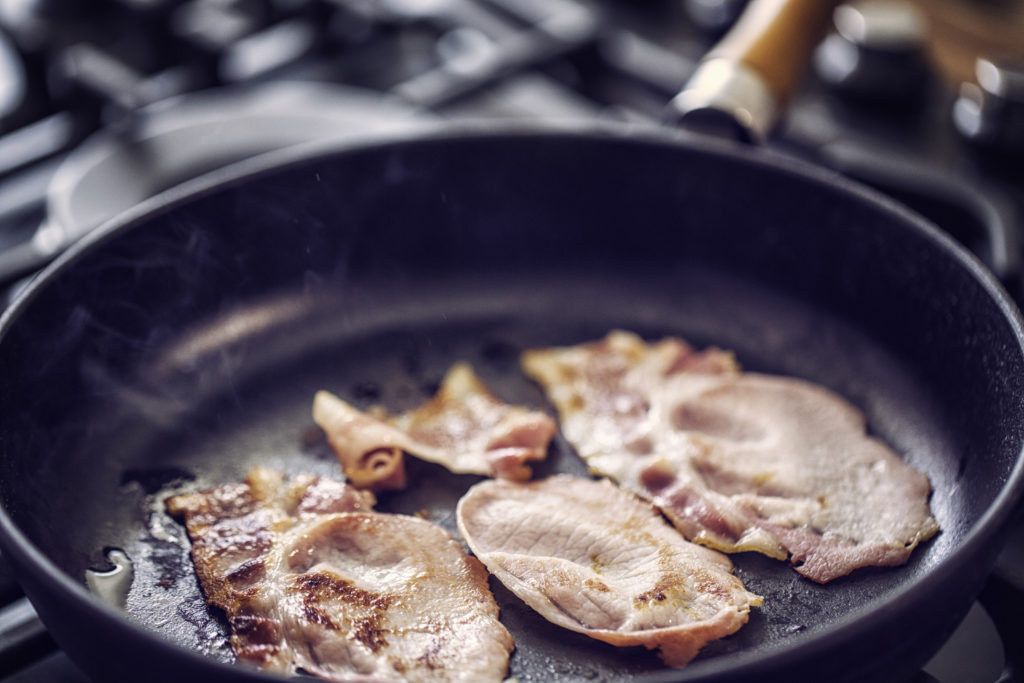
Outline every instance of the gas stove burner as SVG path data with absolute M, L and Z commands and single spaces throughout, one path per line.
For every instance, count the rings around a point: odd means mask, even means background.
M 211 89 L 164 100 L 139 110 L 118 128 L 99 131 L 70 153 L 53 176 L 47 195 L 46 220 L 13 259 L 11 251 L 0 252 L 0 281 L 22 269 L 35 268 L 105 221 L 151 197 L 184 182 L 233 163 L 276 150 L 312 142 L 331 142 L 399 132 L 427 126 L 436 119 L 429 113 L 380 94 L 339 85 L 308 82 L 274 82 L 269 84 Z

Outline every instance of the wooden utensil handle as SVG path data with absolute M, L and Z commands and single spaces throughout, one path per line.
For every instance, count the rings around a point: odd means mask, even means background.
M 721 58 L 740 62 L 760 74 L 782 107 L 787 103 L 798 85 L 807 64 L 838 4 L 838 0 L 753 0 L 734 26 L 708 54 L 706 60 Z
M 795 91 L 813 52 L 828 25 L 838 0 L 752 0 L 733 28 L 711 49 L 681 93 L 674 99 L 672 105 L 681 120 L 712 110 L 731 115 L 753 140 L 761 140 L 768 134 Z

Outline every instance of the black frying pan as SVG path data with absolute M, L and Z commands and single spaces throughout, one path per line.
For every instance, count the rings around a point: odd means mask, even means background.
M 870 427 L 931 477 L 941 533 L 899 569 L 863 570 L 823 588 L 760 556 L 736 556 L 737 572 L 766 602 L 737 635 L 711 645 L 684 671 L 668 671 L 647 651 L 619 650 L 552 627 L 495 584 L 504 620 L 519 641 L 510 672 L 522 681 L 634 678 L 652 680 L 897 680 L 920 667 L 961 619 L 991 566 L 1010 513 L 1022 494 L 1022 365 L 1020 320 L 1005 295 L 976 262 L 917 218 L 836 178 L 748 151 L 620 129 L 570 135 L 538 131 L 439 135 L 253 163 L 178 191 L 115 223 L 57 263 L 6 313 L 0 325 L 0 542 L 58 643 L 96 680 L 253 680 L 258 675 L 230 664 L 222 619 L 203 606 L 181 528 L 161 512 L 168 493 L 240 479 L 253 464 L 338 475 L 338 466 L 308 414 L 314 390 L 327 388 L 360 405 L 380 402 L 397 411 L 422 402 L 454 360 L 470 360 L 500 397 L 544 407 L 543 395 L 517 369 L 521 348 L 586 341 L 617 327 L 733 348 L 747 368 L 806 377 L 837 390 L 867 412 Z M 421 513 L 451 529 L 453 503 L 476 478 L 453 476 L 431 465 L 413 464 L 410 490 L 382 497 L 380 509 Z M 135 577 L 121 607 L 109 607 L 83 587 L 88 571 L 107 568 L 113 547 L 128 553 Z M 769 42 L 742 31 L 711 57 L 735 54 L 779 68 L 768 88 L 784 99 L 786 78 L 800 59 L 770 60 Z M 585 470 L 566 443 L 557 441 L 537 475 Z M 823 13 L 816 1 L 776 3 L 783 21 Z M 806 35 L 784 43 L 789 58 L 810 48 Z M 689 115 L 707 112 L 691 95 L 676 104 Z
M 651 133 L 610 130 L 572 135 L 531 130 L 501 134 L 443 134 L 308 155 L 282 165 L 234 170 L 122 220 L 57 262 L 5 315 L 0 330 L 0 538 L 33 603 L 59 643 L 95 680 L 253 680 L 257 675 L 227 663 L 223 620 L 203 606 L 180 528 L 160 511 L 167 492 L 237 480 L 254 464 L 338 475 L 337 465 L 309 415 L 313 391 L 325 387 L 362 406 L 377 402 L 399 411 L 425 399 L 454 360 L 470 360 L 497 394 L 510 401 L 545 406 L 541 392 L 518 371 L 517 354 L 523 347 L 588 341 L 616 327 L 732 348 L 748 369 L 806 377 L 840 392 L 867 413 L 869 425 L 934 482 L 932 505 L 943 530 L 900 568 L 864 570 L 820 587 L 781 564 L 753 555 L 735 556 L 739 576 L 766 600 L 737 635 L 709 645 L 688 669 L 667 670 L 646 650 L 621 650 L 551 627 L 496 584 L 504 621 L 518 640 L 510 671 L 522 681 L 619 679 L 658 680 L 896 680 L 919 668 L 953 630 L 980 589 L 1022 488 L 1024 368 L 1020 318 L 1002 290 L 974 259 L 914 215 L 838 178 L 754 152 Z M 453 502 L 478 479 L 415 463 L 409 491 L 382 496 L 381 509 L 425 514 L 451 529 Z M 104 604 L 83 585 L 87 570 L 108 567 L 108 549 L 124 549 L 136 567 L 126 613 Z M 538 474 L 585 471 L 571 449 L 559 439 Z

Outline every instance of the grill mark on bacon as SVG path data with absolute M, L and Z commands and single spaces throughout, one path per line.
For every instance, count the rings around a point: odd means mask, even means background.
M 498 622 L 498 608 L 488 588 L 486 571 L 445 530 L 418 518 L 372 512 L 373 495 L 329 479 L 303 475 L 289 479 L 280 473 L 256 467 L 242 484 L 232 484 L 167 499 L 168 512 L 185 520 L 196 570 L 208 603 L 225 610 L 231 630 L 231 645 L 239 659 L 282 674 L 304 671 L 331 681 L 404 679 L 412 681 L 502 681 L 514 643 L 508 631 Z
M 252 585 L 258 582 L 264 578 L 266 571 L 266 567 L 263 561 L 258 559 L 252 559 L 244 562 L 227 574 L 227 579 L 235 589 L 241 589 Z
M 339 599 L 351 605 L 364 609 L 368 614 L 353 619 L 350 637 L 362 643 L 375 653 L 387 644 L 382 627 L 384 620 L 384 614 L 396 600 L 396 596 L 384 595 L 357 588 L 352 582 L 323 573 L 313 573 L 296 576 L 292 586 L 302 594 L 304 613 L 308 620 L 335 631 L 341 630 L 339 626 L 332 621 L 326 610 L 320 607 L 320 602 L 332 599 Z

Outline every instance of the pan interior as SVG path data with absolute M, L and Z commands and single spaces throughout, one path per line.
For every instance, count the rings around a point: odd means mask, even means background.
M 766 601 L 738 634 L 710 645 L 684 673 L 665 673 L 657 657 L 643 651 L 619 650 L 550 626 L 494 583 L 504 620 L 519 643 L 509 672 L 522 681 L 640 676 L 693 678 L 734 652 L 765 652 L 794 644 L 911 586 L 950 556 L 998 495 L 1021 449 L 1020 341 L 986 290 L 960 261 L 895 213 L 824 183 L 682 147 L 611 139 L 434 140 L 325 158 L 231 185 L 141 221 L 80 255 L 38 291 L 0 338 L 1 493 L 5 509 L 31 541 L 76 581 L 107 564 L 106 550 L 123 549 L 136 571 L 125 605 L 131 619 L 187 647 L 229 660 L 222 619 L 202 604 L 182 528 L 162 512 L 168 494 L 240 479 L 253 464 L 338 476 L 340 470 L 309 415 L 314 391 L 325 388 L 360 406 L 413 407 L 432 393 L 448 365 L 468 359 L 497 395 L 510 402 L 550 408 L 517 366 L 522 348 L 584 342 L 621 327 L 654 339 L 667 334 L 732 349 L 746 369 L 807 378 L 835 390 L 867 414 L 869 428 L 932 479 L 934 512 L 943 530 L 899 569 L 867 569 L 820 587 L 785 566 L 754 555 L 735 556 L 738 575 Z M 476 479 L 413 463 L 410 490 L 381 497 L 380 509 L 421 514 L 451 530 L 454 502 Z M 569 446 L 559 438 L 538 474 L 586 471 Z
M 953 529 L 918 550 L 907 568 L 863 571 L 825 587 L 811 583 L 784 565 L 750 554 L 735 557 L 738 574 L 766 602 L 737 635 L 707 647 L 701 658 L 710 659 L 741 650 L 769 648 L 822 627 L 891 593 L 913 579 L 948 552 L 962 511 L 948 491 L 955 485 L 954 456 L 938 410 L 905 371 L 872 341 L 836 318 L 714 273 L 697 269 L 675 274 L 668 291 L 653 291 L 637 278 L 558 277 L 546 282 L 451 282 L 413 292 L 349 291 L 304 306 L 281 296 L 223 316 L 169 344 L 132 386 L 110 387 L 116 378 L 96 375 L 97 392 L 120 397 L 88 420 L 95 430 L 87 450 L 103 456 L 105 477 L 87 469 L 68 474 L 83 483 L 63 517 L 75 521 L 62 535 L 78 539 L 72 548 L 52 549 L 75 577 L 107 565 L 103 552 L 117 547 L 133 561 L 135 577 L 125 605 L 132 618 L 187 646 L 230 661 L 223 618 L 205 607 L 192 570 L 184 530 L 163 512 L 162 500 L 173 493 L 241 479 L 253 464 L 338 476 L 341 470 L 310 416 L 312 394 L 323 387 L 358 405 L 382 404 L 392 410 L 410 409 L 431 395 L 449 364 L 468 359 L 497 394 L 510 402 L 547 408 L 542 392 L 518 370 L 518 352 L 527 347 L 594 340 L 613 328 L 631 329 L 652 338 L 674 333 L 701 345 L 712 342 L 734 349 L 748 369 L 811 377 L 841 392 L 870 414 L 872 428 L 932 478 L 937 491 L 934 510 L 944 528 Z M 663 669 L 656 657 L 638 648 L 624 651 L 554 628 L 493 581 L 505 622 L 519 643 L 510 672 L 521 680 L 547 680 L 552 670 L 574 678 L 636 676 Z M 453 510 L 458 498 L 478 477 L 452 475 L 435 465 L 410 463 L 411 488 L 381 497 L 380 510 L 422 515 L 455 533 Z M 560 437 L 537 476 L 558 471 L 586 475 L 582 462 Z M 337 318 L 367 296 L 373 298 L 375 314 L 364 308 Z M 306 332 L 298 349 L 289 336 L 298 322 Z M 838 355 L 849 360 L 838 367 L 829 360 Z

